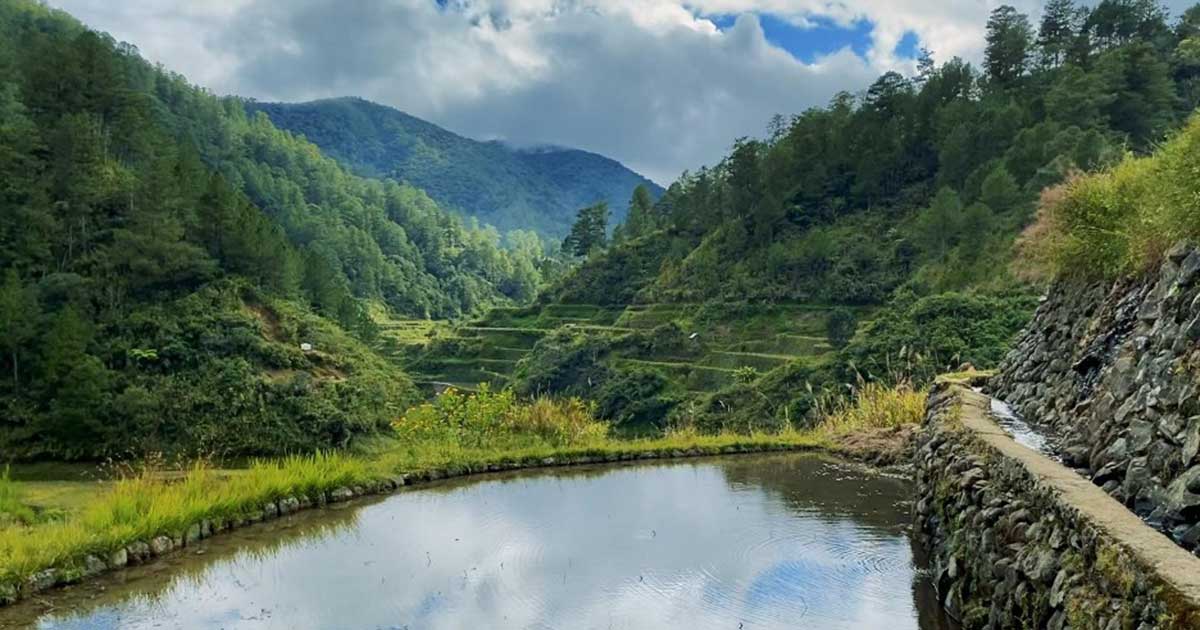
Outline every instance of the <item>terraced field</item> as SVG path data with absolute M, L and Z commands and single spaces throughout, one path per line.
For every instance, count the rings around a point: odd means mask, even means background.
M 730 383 L 738 369 L 749 367 L 762 373 L 793 361 L 819 361 L 833 350 L 825 335 L 829 308 L 803 305 L 784 305 L 765 307 L 740 307 L 726 311 L 691 304 L 652 304 L 613 308 L 587 304 L 553 304 L 536 307 L 494 309 L 478 320 L 459 325 L 425 320 L 383 321 L 380 348 L 405 366 L 416 381 L 434 390 L 448 386 L 471 390 L 483 382 L 500 387 L 508 383 L 519 361 L 530 353 L 537 341 L 553 330 L 567 325 L 584 332 L 619 333 L 650 330 L 674 321 L 704 349 L 697 357 L 649 356 L 616 357 L 618 363 L 656 368 L 694 392 L 712 391 Z

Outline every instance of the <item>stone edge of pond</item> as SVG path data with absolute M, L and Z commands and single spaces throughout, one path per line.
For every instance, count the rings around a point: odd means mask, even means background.
M 918 541 L 931 552 L 933 580 L 941 602 L 967 629 L 1008 627 L 1177 629 L 1200 627 L 1200 560 L 1152 528 L 1094 484 L 1046 456 L 1018 444 L 988 416 L 989 398 L 956 382 L 940 382 L 929 394 L 926 419 L 918 436 L 914 465 L 918 496 L 916 515 Z
M 853 459 L 859 454 L 833 444 L 776 442 L 772 443 L 748 443 L 717 446 L 697 446 L 659 450 L 635 450 L 517 459 L 505 459 L 473 465 L 452 465 L 383 477 L 357 485 L 336 487 L 316 497 L 296 494 L 265 502 L 261 509 L 241 518 L 229 519 L 205 519 L 169 536 L 165 533 L 146 540 L 137 540 L 106 552 L 94 552 L 70 559 L 57 566 L 39 571 L 16 583 L 0 583 L 0 609 L 55 588 L 77 584 L 104 573 L 151 562 L 157 558 L 181 551 L 211 536 L 275 519 L 301 511 L 349 501 L 356 498 L 393 493 L 402 488 L 439 480 L 501 472 L 544 468 L 627 463 L 686 458 L 778 452 L 821 452 Z

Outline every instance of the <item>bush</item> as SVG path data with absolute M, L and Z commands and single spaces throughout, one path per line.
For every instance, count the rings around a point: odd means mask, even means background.
M 554 446 L 584 444 L 606 436 L 608 427 L 592 418 L 590 409 L 578 399 L 561 399 L 540 398 L 528 404 L 519 403 L 513 391 L 508 389 L 493 393 L 485 384 L 477 393 L 465 394 L 451 387 L 430 401 L 409 409 L 402 418 L 393 424 L 397 436 L 407 443 L 438 443 L 469 448 L 491 448 L 521 440 Z
M 1200 181 L 1194 175 L 1200 168 L 1200 117 L 1194 116 L 1188 125 L 1149 158 L 1128 157 L 1114 168 L 1094 175 L 1073 177 L 1059 187 L 1043 195 L 1037 221 L 1025 231 L 1021 244 L 1025 267 L 1048 277 L 1073 276 L 1108 278 L 1145 269 L 1156 263 L 1166 249 L 1179 240 L 1200 238 Z

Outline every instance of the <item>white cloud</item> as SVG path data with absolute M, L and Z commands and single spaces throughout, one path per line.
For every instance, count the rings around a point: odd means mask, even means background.
M 448 0 L 443 11 L 434 0 L 391 0 L 387 2 L 340 2 L 336 0 L 241 0 L 176 2 L 171 0 L 52 0 L 90 25 L 139 46 L 143 54 L 218 92 L 289 101 L 353 94 L 391 105 L 470 136 L 575 146 L 609 155 L 666 184 L 683 170 L 719 160 L 736 136 L 761 134 L 770 116 L 824 104 L 837 90 L 859 90 L 888 69 L 911 70 L 911 60 L 898 59 L 893 51 L 905 33 L 912 31 L 943 60 L 955 55 L 977 60 L 981 55 L 983 27 L 993 0 L 625 0 Z M 862 58 L 845 49 L 805 64 L 767 41 L 753 16 L 745 15 L 725 33 L 703 16 L 747 12 L 771 13 L 801 25 L 817 16 L 845 26 L 865 18 L 874 24 L 872 48 Z M 1036 13 L 1035 1 L 1018 0 L 1020 9 Z

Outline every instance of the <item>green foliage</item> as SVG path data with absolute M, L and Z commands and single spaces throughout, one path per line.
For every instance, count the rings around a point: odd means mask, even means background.
M 987 24 L 985 59 L 984 65 L 990 78 L 999 84 L 1004 85 L 1012 84 L 1024 73 L 1030 52 L 1032 32 L 1027 16 L 1018 12 L 1012 6 L 1003 5 L 993 10 L 989 17 Z
M 602 201 L 617 209 L 640 186 L 654 198 L 662 194 L 661 188 L 613 160 L 583 151 L 552 147 L 516 149 L 499 142 L 481 142 L 468 139 L 394 109 L 356 98 L 340 98 L 297 104 L 246 102 L 248 111 L 266 113 L 277 127 L 301 135 L 362 176 L 388 178 L 408 183 L 427 192 L 439 205 L 460 211 L 504 232 L 520 229 L 532 230 L 551 240 L 567 235 L 576 209 Z
M 1195 174 L 1200 165 L 1200 118 L 1195 118 L 1151 157 L 1128 157 L 1118 165 L 1102 173 L 1073 179 L 1046 196 L 1037 223 L 1028 230 L 1025 245 L 1027 260 L 1039 272 L 1054 276 L 1068 275 L 1095 278 L 1111 278 L 1123 273 L 1140 271 L 1156 263 L 1170 246 L 1179 241 L 1200 239 L 1200 192 Z
M 853 312 L 845 308 L 837 308 L 831 312 L 827 321 L 826 330 L 827 338 L 834 347 L 843 347 L 853 338 L 858 325 L 858 320 Z
M 880 311 L 839 355 L 838 363 L 842 380 L 849 380 L 855 372 L 873 380 L 877 379 L 894 380 L 898 375 L 919 383 L 926 383 L 939 373 L 956 369 L 961 363 L 970 363 L 981 370 L 996 366 L 1007 351 L 1012 340 L 1029 319 L 1037 300 L 1028 295 L 998 296 L 948 293 L 919 297 L 909 291 L 901 291 L 892 302 Z
M 658 370 L 646 368 L 616 368 L 610 372 L 594 396 L 598 416 L 610 421 L 618 431 L 644 432 L 649 431 L 660 432 L 666 428 L 666 421 L 672 409 L 681 402 L 683 397 L 677 386 Z
M 569 234 L 565 237 L 562 246 L 563 250 L 575 256 L 588 256 L 606 246 L 607 242 L 607 228 L 609 216 L 608 203 L 602 202 L 578 210 L 576 219 Z
M 416 317 L 454 317 L 533 296 L 545 270 L 556 273 L 540 247 L 518 233 L 506 249 L 495 231 L 465 224 L 409 184 L 368 180 L 349 174 L 305 140 L 277 129 L 263 113 L 247 114 L 244 102 L 215 96 L 142 59 L 135 49 L 87 29 L 66 15 L 29 0 L 0 3 L 0 219 L 0 449 L 15 456 L 97 457 L 158 450 L 230 454 L 279 453 L 337 446 L 386 426 L 412 394 L 409 382 L 365 347 L 379 335 L 368 304 Z M 299 343 L 313 343 L 317 351 L 300 353 Z
M 917 78 L 885 73 L 861 97 L 839 93 L 829 105 L 776 121 L 768 139 L 738 139 L 720 164 L 681 176 L 653 207 L 658 230 L 649 241 L 627 237 L 567 275 L 551 293 L 558 300 L 612 303 L 733 301 L 884 305 L 895 290 L 914 280 L 927 291 L 1010 290 L 1017 283 L 1006 273 L 1014 239 L 1034 215 L 1034 202 L 1041 189 L 1060 183 L 1072 172 L 1106 167 L 1128 148 L 1144 152 L 1200 103 L 1200 66 L 1191 61 L 1183 42 L 1200 34 L 1194 19 L 1172 30 L 1153 3 L 1112 1 L 1089 8 L 1067 0 L 1056 0 L 1047 7 L 1035 41 L 1028 19 L 1011 7 L 997 7 L 987 23 L 987 58 L 982 72 L 958 58 L 936 65 L 927 56 Z
M 540 398 L 530 403 L 520 403 L 511 389 L 493 392 L 484 384 L 477 393 L 464 394 L 450 388 L 430 401 L 410 409 L 394 425 L 396 433 L 406 444 L 438 443 L 451 444 L 467 448 L 493 448 L 516 441 L 526 442 L 531 439 L 556 447 L 584 444 L 605 438 L 608 426 L 593 420 L 589 408 L 577 399 L 556 400 Z

